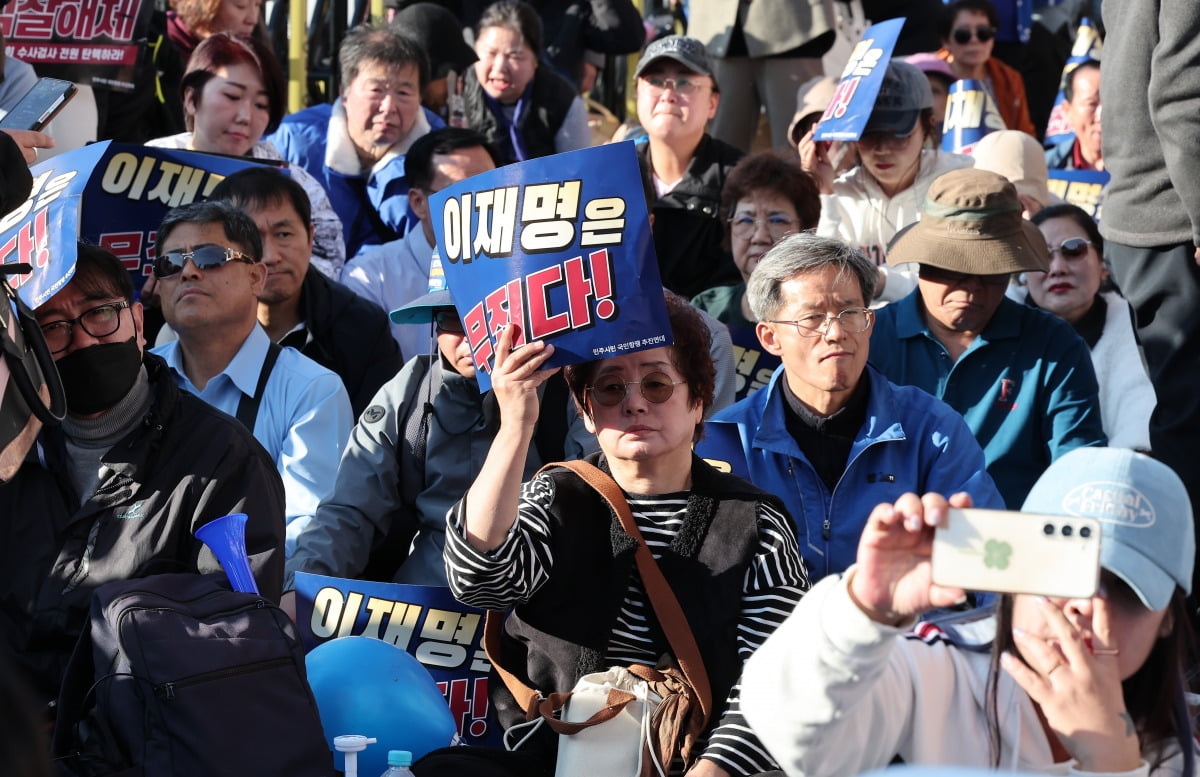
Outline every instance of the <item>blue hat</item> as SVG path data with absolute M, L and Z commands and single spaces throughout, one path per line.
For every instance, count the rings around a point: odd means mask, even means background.
M 437 309 L 449 307 L 453 308 L 455 304 L 448 288 L 439 254 L 435 251 L 430 264 L 428 292 L 405 305 L 390 312 L 389 317 L 394 324 L 430 324 Z
M 1169 603 L 1176 587 L 1190 593 L 1195 552 L 1195 541 L 1191 504 L 1183 483 L 1174 471 L 1159 461 L 1127 449 L 1086 447 L 1072 450 L 1051 464 L 1034 485 L 1021 508 L 1025 512 L 1097 518 L 1102 527 L 1100 565 L 1126 582 L 1150 610 L 1163 610 Z

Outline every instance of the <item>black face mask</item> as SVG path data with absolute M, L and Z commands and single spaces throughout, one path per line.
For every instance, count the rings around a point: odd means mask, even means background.
M 76 415 L 90 415 L 110 409 L 126 396 L 136 381 L 143 361 L 135 337 L 123 342 L 93 345 L 73 352 L 55 362 L 64 387 L 69 412 Z

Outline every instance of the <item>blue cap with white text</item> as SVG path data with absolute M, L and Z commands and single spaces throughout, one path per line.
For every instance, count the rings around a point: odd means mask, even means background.
M 1190 500 L 1181 479 L 1168 466 L 1148 456 L 1127 449 L 1088 447 L 1074 449 L 1051 464 L 1034 485 L 1021 508 L 1024 512 L 1097 518 L 1102 527 L 1100 565 L 1124 580 L 1150 610 L 1163 610 L 1169 603 L 1176 586 L 1190 593 L 1195 552 L 1194 530 Z

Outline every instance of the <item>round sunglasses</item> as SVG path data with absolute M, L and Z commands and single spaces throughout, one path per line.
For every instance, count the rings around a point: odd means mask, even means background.
M 640 381 L 626 382 L 611 378 L 602 379 L 599 383 L 586 387 L 586 390 L 598 404 L 609 407 L 619 405 L 627 395 L 629 386 L 640 386 L 641 395 L 651 403 L 660 404 L 669 400 L 673 394 L 675 385 L 684 385 L 687 381 L 673 381 L 669 375 L 661 372 L 652 372 L 643 377 Z

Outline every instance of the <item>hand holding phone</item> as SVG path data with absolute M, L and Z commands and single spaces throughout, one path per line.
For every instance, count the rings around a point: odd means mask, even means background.
M 0 121 L 0 129 L 41 131 L 76 94 L 77 88 L 73 82 L 43 76 Z
M 1041 515 L 1010 511 L 975 509 L 951 509 L 945 525 L 934 533 L 932 560 L 933 583 L 975 591 L 1034 594 L 1067 598 L 1090 598 L 1096 593 L 1099 580 L 1100 525 L 1095 519 L 1069 516 Z
M 49 149 L 55 146 L 55 140 L 45 133 L 28 130 L 16 130 L 7 129 L 1 130 L 15 142 L 22 154 L 24 160 L 27 165 L 32 165 L 37 161 L 38 149 Z
M 921 497 L 908 492 L 891 504 L 879 504 L 870 514 L 859 541 L 856 566 L 849 581 L 849 592 L 852 599 L 871 619 L 883 624 L 898 625 L 910 618 L 933 609 L 955 605 L 965 597 L 964 590 L 934 585 L 931 579 L 930 564 L 935 527 L 944 525 L 949 507 L 971 508 L 970 496 L 964 493 L 955 494 L 948 500 L 939 494 L 928 493 Z

